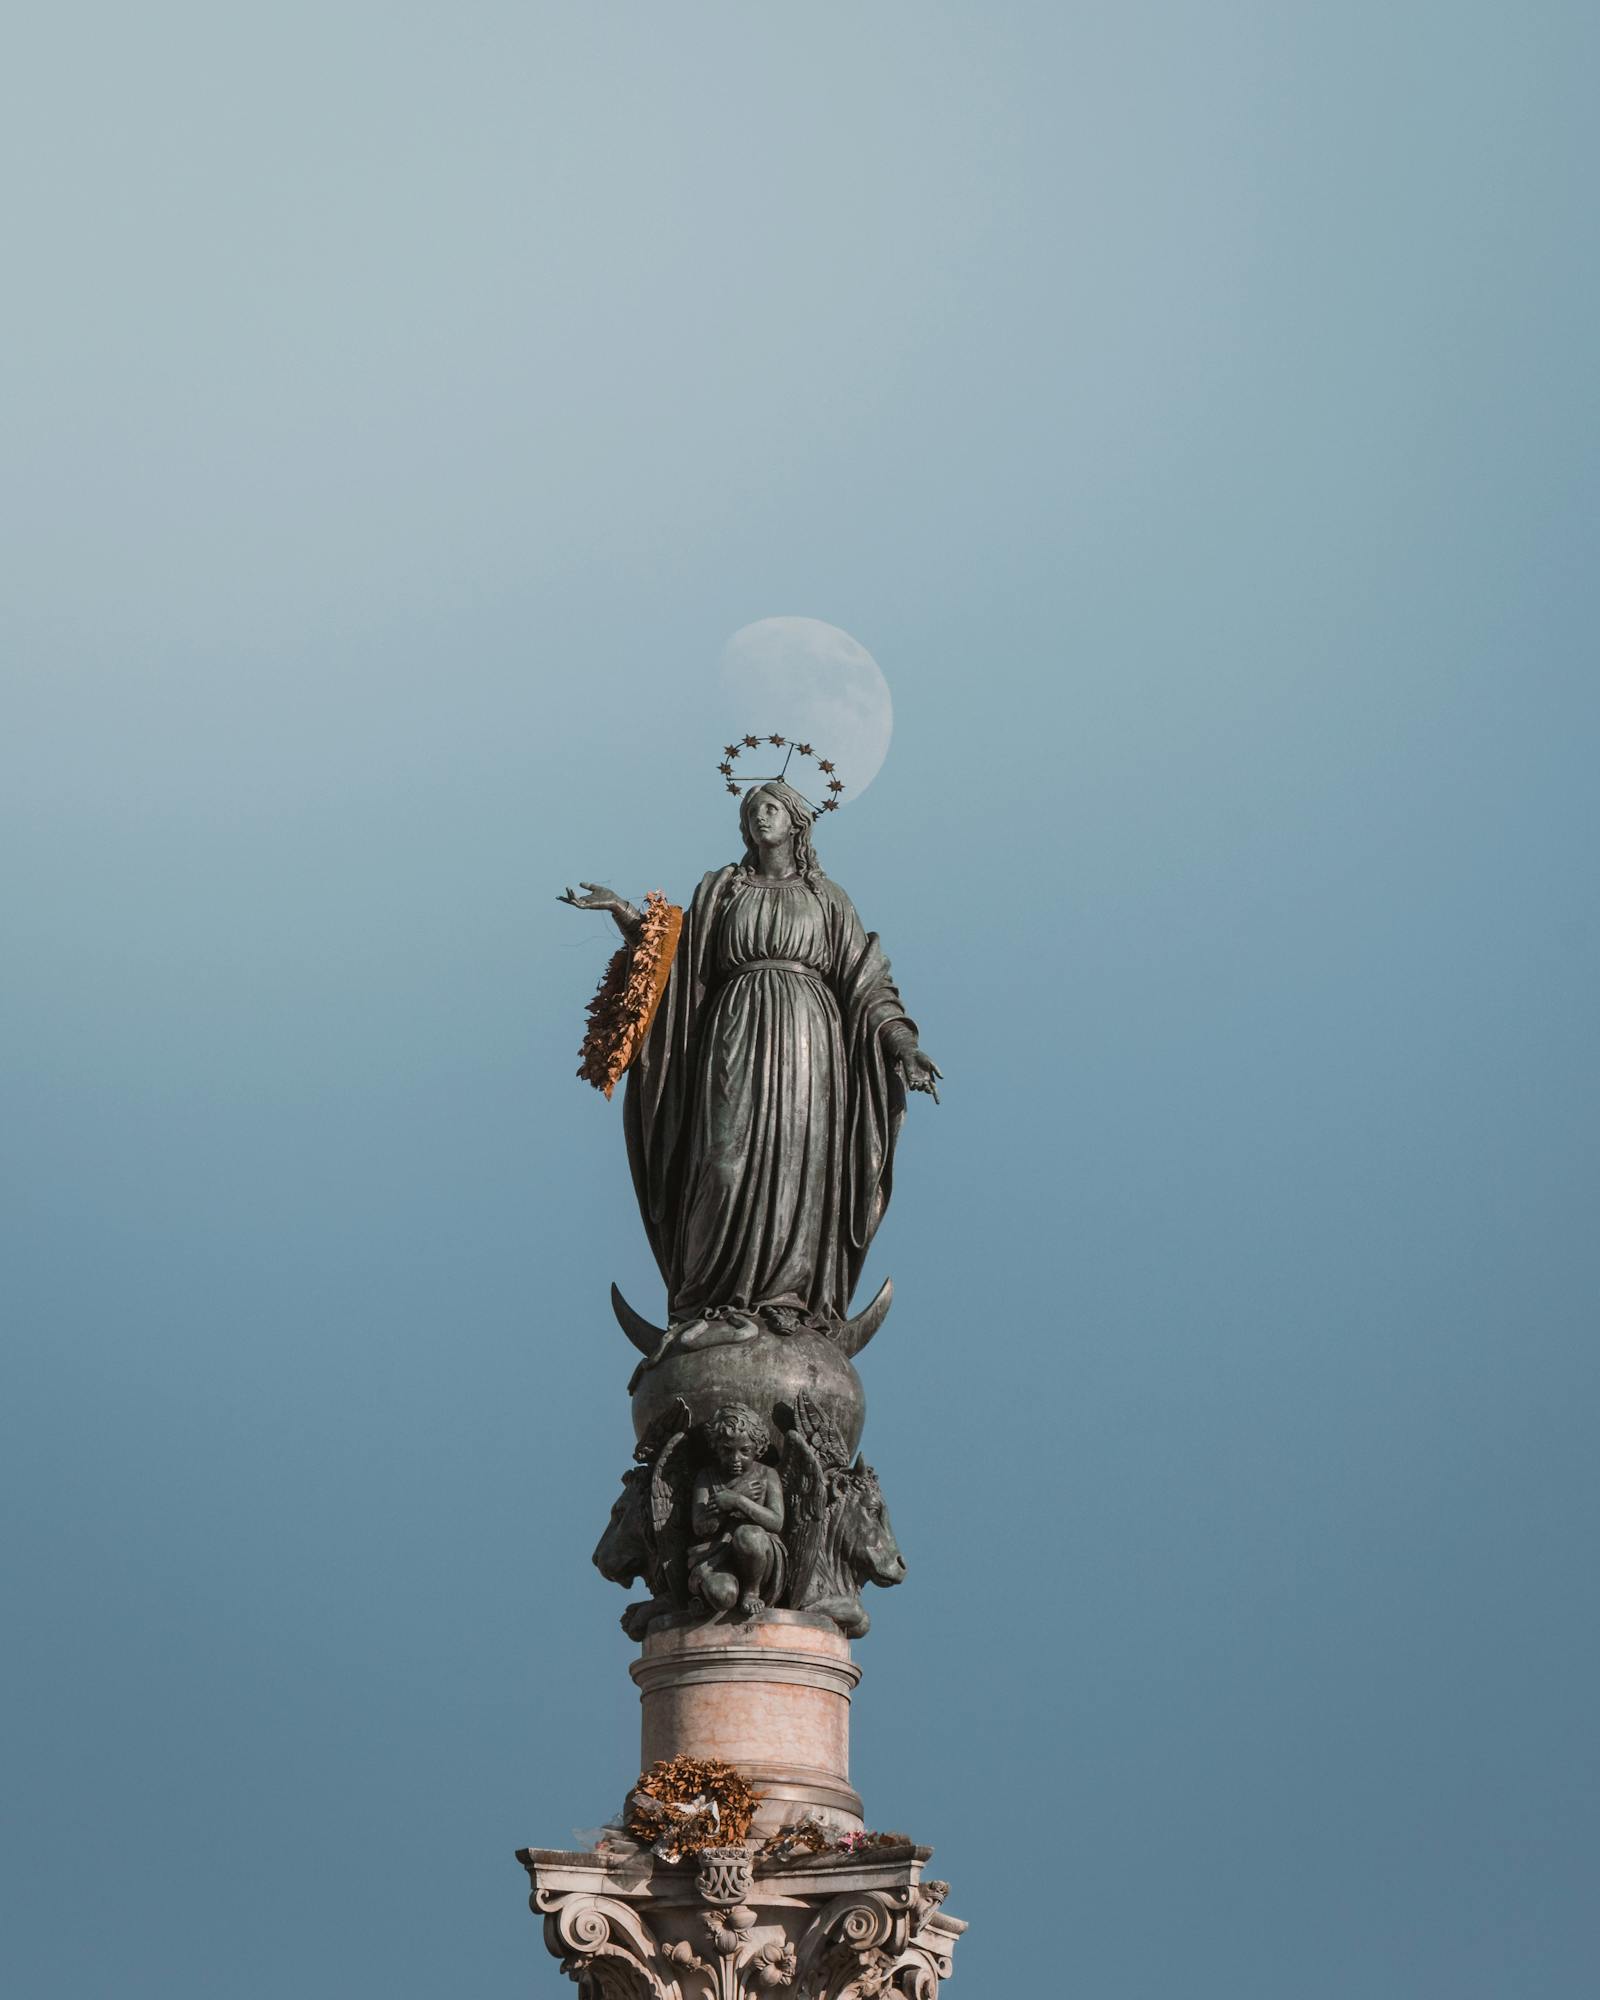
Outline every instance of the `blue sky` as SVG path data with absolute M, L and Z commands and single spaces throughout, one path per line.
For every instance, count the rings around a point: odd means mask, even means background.
M 605 1289 L 660 1303 L 625 1181 L 619 1117 L 571 1076 L 605 936 L 553 900 L 579 876 L 682 895 L 736 843 L 712 774 L 719 651 L 739 625 L 799 613 L 846 627 L 889 676 L 897 731 L 883 774 L 818 844 L 884 944 L 949 1087 L 914 1106 L 868 1285 L 893 1272 L 896 1313 L 866 1359 L 868 1437 L 912 1574 L 874 1604 L 854 1746 L 870 1819 L 929 1839 L 968 1919 L 958 1991 L 1058 1985 L 1109 2000 L 1571 2000 L 1596 1964 L 1595 1227 L 1595 15 L 1572 5 L 320 6 L 59 6 L 15 31 L 0 90 L 8 276 L 0 816 L 6 1368 L 7 1989 L 34 2000 L 555 1992 L 510 1852 L 602 1821 L 636 1772 L 637 1721 L 616 1592 L 587 1562 L 628 1454 L 624 1346 Z

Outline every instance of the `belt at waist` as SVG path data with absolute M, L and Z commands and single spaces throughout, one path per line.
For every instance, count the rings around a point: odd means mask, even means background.
M 790 959 L 764 958 L 743 963 L 730 969 L 726 977 L 731 979 L 752 971 L 769 969 L 804 974 L 820 979 L 823 975 L 820 967 Z

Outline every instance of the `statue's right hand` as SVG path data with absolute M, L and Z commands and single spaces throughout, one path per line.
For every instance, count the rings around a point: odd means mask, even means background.
M 570 886 L 557 899 L 576 908 L 588 910 L 623 911 L 630 907 L 612 891 L 602 885 L 582 881 L 579 886 L 589 894 L 579 897 Z
M 579 897 L 569 886 L 557 900 L 579 909 L 603 911 L 609 913 L 626 942 L 637 941 L 642 925 L 641 913 L 624 899 L 603 885 L 585 882 L 579 885 L 587 894 Z

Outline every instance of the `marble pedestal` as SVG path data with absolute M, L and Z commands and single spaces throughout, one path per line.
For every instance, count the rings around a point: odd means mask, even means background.
M 760 1861 L 756 1850 L 766 1835 L 810 1818 L 836 1837 L 863 1830 L 862 1803 L 849 1782 L 849 1706 L 860 1671 L 831 1620 L 779 1610 L 750 1625 L 663 1618 L 651 1627 L 631 1672 L 642 1694 L 641 1769 L 678 1754 L 733 1762 L 763 1796 L 747 1845 L 706 1850 L 692 1860 L 667 1865 L 651 1855 L 524 1849 L 517 1854 L 532 1880 L 531 1908 L 544 1919 L 545 1941 L 586 2000 L 754 2000 L 763 1995 L 803 2000 L 934 2000 L 965 1924 L 941 1910 L 948 1885 L 923 1877 L 932 1850 L 906 1841 L 778 1861 Z
M 678 1754 L 734 1763 L 764 1797 L 751 1834 L 758 1839 L 810 1815 L 838 1834 L 862 1829 L 862 1802 L 848 1782 L 850 1697 L 861 1676 L 847 1641 L 829 1619 L 779 1610 L 752 1624 L 683 1619 L 656 1621 L 629 1671 L 641 1691 L 641 1769 Z

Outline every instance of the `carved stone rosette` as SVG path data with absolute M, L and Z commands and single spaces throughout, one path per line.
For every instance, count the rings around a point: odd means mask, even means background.
M 948 1885 L 922 1876 L 931 1849 L 907 1845 L 848 1856 L 827 1855 L 796 1863 L 760 1865 L 753 1847 L 707 1850 L 693 1862 L 668 1867 L 643 1854 L 621 1863 L 594 1853 L 522 1850 L 519 1855 L 532 1880 L 531 1908 L 544 1919 L 546 1943 L 586 2000 L 837 2000 L 936 2000 L 941 1981 L 951 1973 L 953 1948 L 966 1926 L 941 1910 Z

